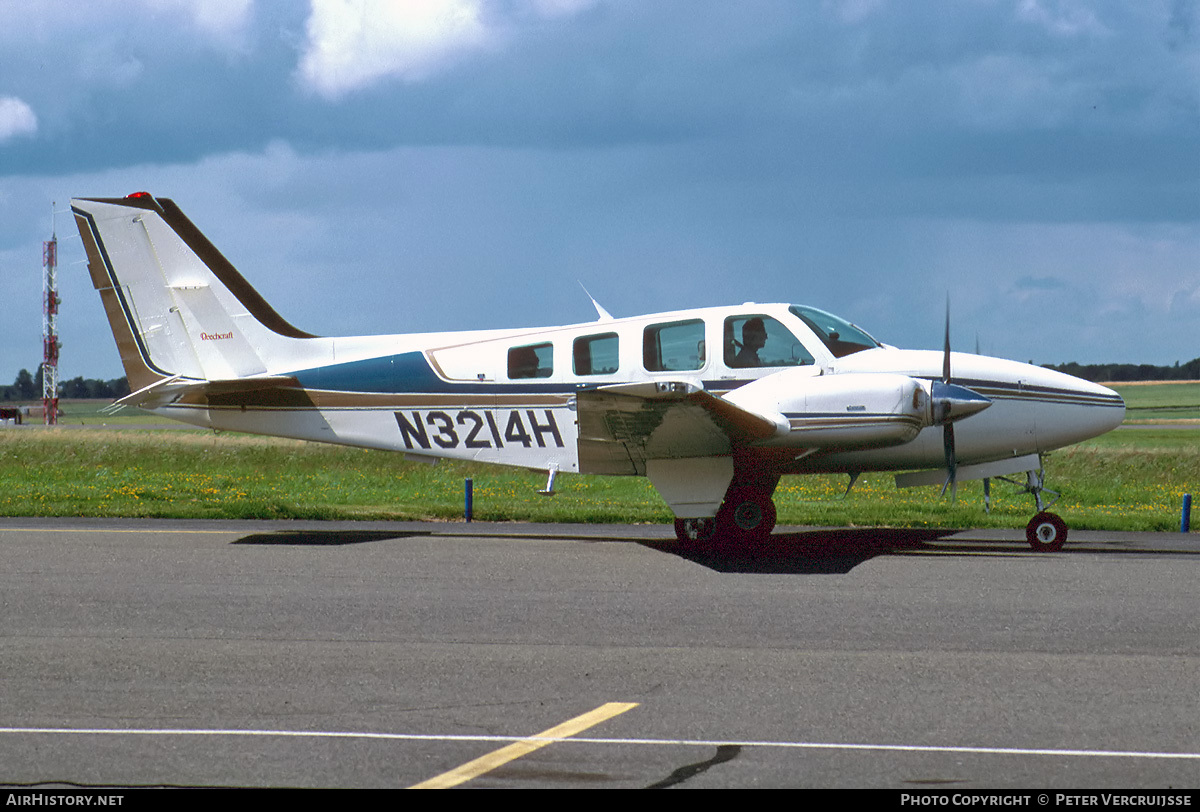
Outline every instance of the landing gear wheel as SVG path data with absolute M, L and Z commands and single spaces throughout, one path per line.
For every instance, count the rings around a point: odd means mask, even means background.
M 676 518 L 675 529 L 678 540 L 683 544 L 706 544 L 734 549 L 746 542 L 756 543 L 764 541 L 774 529 L 776 521 L 776 509 L 771 497 L 771 492 L 760 488 L 745 486 L 730 488 L 715 518 Z
M 744 539 L 765 539 L 774 529 L 776 521 L 776 509 L 769 493 L 753 488 L 737 488 L 730 491 L 718 515 L 726 520 L 730 531 Z
M 1031 520 L 1026 529 L 1026 539 L 1035 551 L 1046 552 L 1051 552 L 1060 550 L 1067 539 L 1068 529 L 1064 521 L 1057 515 L 1049 512 L 1040 512 Z
M 675 530 L 678 540 L 683 543 L 708 542 L 712 540 L 716 533 L 717 521 L 713 518 L 689 518 L 685 519 L 677 518 L 675 522 Z

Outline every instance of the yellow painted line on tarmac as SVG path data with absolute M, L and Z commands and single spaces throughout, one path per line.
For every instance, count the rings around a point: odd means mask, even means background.
M 555 742 L 571 737 L 600 723 L 636 707 L 639 703 L 610 702 L 540 733 L 509 745 L 444 773 L 412 786 L 411 789 L 442 789 L 456 786 L 493 770 L 507 763 Z

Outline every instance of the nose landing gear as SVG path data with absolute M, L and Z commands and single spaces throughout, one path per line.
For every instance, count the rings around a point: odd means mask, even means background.
M 1022 483 L 1005 477 L 998 478 L 1017 485 L 1033 496 L 1038 513 L 1031 519 L 1026 528 L 1026 538 L 1033 550 L 1041 552 L 1052 552 L 1060 550 L 1067 539 L 1068 527 L 1061 517 L 1044 509 L 1054 504 L 1061 495 L 1057 492 L 1044 487 L 1044 469 L 1026 471 L 1026 481 Z M 1043 492 L 1052 494 L 1054 498 L 1048 504 L 1042 499 Z M 988 491 L 985 485 L 985 498 Z
M 1035 551 L 1051 552 L 1060 550 L 1067 539 L 1067 527 L 1064 521 L 1057 515 L 1046 511 L 1041 511 L 1031 520 L 1026 529 L 1026 537 L 1028 542 Z

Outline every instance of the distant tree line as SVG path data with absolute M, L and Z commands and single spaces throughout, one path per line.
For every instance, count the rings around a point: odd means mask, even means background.
M 73 379 L 59 381 L 59 397 L 63 399 L 76 399 L 91 398 L 116 399 L 131 393 L 125 377 L 110 380 L 86 379 L 80 376 Z M 0 401 L 30 401 L 42 399 L 42 367 L 39 365 L 36 375 L 31 375 L 27 369 L 21 369 L 11 386 L 0 386 Z
M 1159 366 L 1144 364 L 1094 364 L 1082 365 L 1074 362 L 1056 365 L 1051 364 L 1043 365 L 1047 368 L 1095 382 L 1171 381 L 1176 380 L 1200 380 L 1200 357 L 1183 364 L 1177 362 L 1172 366 Z

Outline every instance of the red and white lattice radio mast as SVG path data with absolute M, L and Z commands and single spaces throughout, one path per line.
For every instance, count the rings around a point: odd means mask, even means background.
M 56 425 L 58 413 L 58 372 L 59 340 L 57 330 L 57 317 L 60 300 L 58 295 L 56 275 L 57 261 L 57 245 L 56 234 L 52 226 L 52 240 L 43 242 L 43 337 L 44 353 L 42 371 L 44 419 L 45 425 Z

